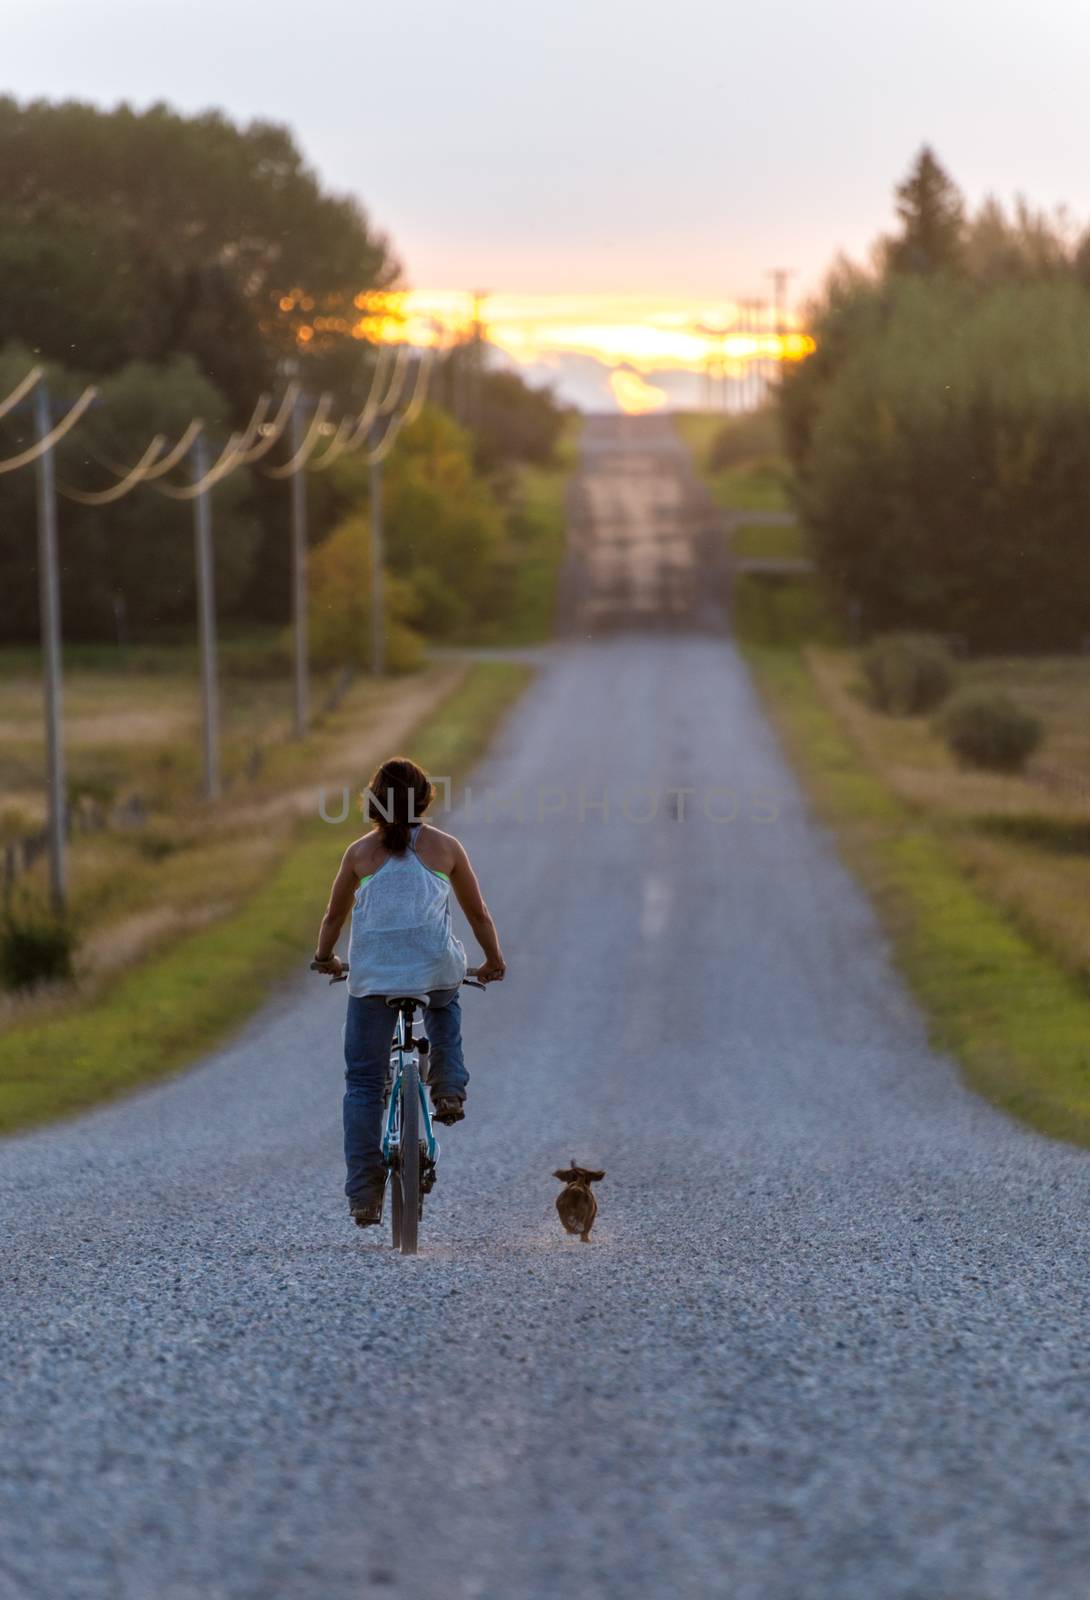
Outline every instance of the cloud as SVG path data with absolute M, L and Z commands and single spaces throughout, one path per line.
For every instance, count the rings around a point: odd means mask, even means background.
M 668 396 L 664 390 L 648 382 L 629 366 L 616 367 L 610 374 L 609 385 L 614 399 L 621 410 L 627 413 L 638 414 L 661 409 L 668 403 Z

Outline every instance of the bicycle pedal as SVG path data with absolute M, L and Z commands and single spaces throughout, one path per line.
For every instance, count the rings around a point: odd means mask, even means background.
M 432 1116 L 434 1120 L 445 1126 L 451 1126 L 464 1119 L 466 1114 L 459 1103 L 448 1104 L 444 1110 L 433 1109 Z

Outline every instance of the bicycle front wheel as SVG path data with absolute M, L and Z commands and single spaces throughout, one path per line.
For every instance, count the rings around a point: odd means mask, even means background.
M 392 1244 L 393 1249 L 399 1249 L 401 1244 L 402 1214 L 402 1195 L 399 1170 L 395 1167 L 389 1174 L 390 1207 Z
M 400 1200 L 399 1213 L 400 1250 L 403 1255 L 417 1254 L 418 1228 L 420 1209 L 420 1097 L 418 1063 L 414 1057 L 405 1062 L 402 1079 L 401 1135 L 398 1171 L 395 1175 L 395 1206 Z

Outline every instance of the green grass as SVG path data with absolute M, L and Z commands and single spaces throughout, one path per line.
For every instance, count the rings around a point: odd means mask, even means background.
M 750 643 L 745 649 L 775 719 L 822 815 L 837 834 L 846 859 L 869 889 L 892 936 L 899 963 L 928 1017 L 932 1044 L 957 1056 L 971 1085 L 1003 1109 L 1055 1137 L 1090 1146 L 1090 993 L 1082 979 L 1064 972 L 1055 959 L 974 888 L 926 819 L 904 806 L 865 764 L 838 721 L 822 702 L 797 649 Z
M 162 956 L 140 965 L 112 984 L 95 1004 L 80 1006 L 77 996 L 62 1014 L 9 1030 L 0 1037 L 0 1131 L 7 1131 L 81 1109 L 175 1069 L 221 1039 L 267 997 L 274 984 L 306 965 L 340 853 L 360 829 L 359 816 L 351 815 L 343 825 L 324 824 L 317 818 L 300 825 L 286 852 L 251 898 L 239 909 L 203 931 L 182 938 Z M 442 775 L 463 773 L 486 746 L 502 714 L 525 686 L 530 670 L 503 662 L 476 665 L 454 694 L 408 741 L 409 752 L 427 768 Z
M 733 631 L 742 645 L 792 647 L 805 643 L 843 644 L 842 630 L 829 604 L 818 576 L 743 574 L 735 579 L 732 590 L 731 617 Z
M 728 417 L 721 413 L 678 413 L 674 419 L 677 430 L 692 452 L 698 473 L 704 478 L 716 503 L 727 511 L 790 511 L 790 471 L 778 445 L 778 425 L 773 410 Z
M 512 620 L 503 630 L 505 640 L 510 643 L 527 644 L 547 640 L 554 632 L 558 576 L 566 545 L 566 499 L 568 472 L 563 469 L 525 468 L 521 476 L 521 537 Z
M 109 642 L 65 642 L 63 653 L 65 672 L 108 675 L 129 674 L 135 677 L 175 677 L 181 674 L 193 675 L 198 671 L 199 651 L 194 629 L 175 627 L 157 629 L 155 640 L 134 640 L 123 647 Z M 289 676 L 291 668 L 290 646 L 285 629 L 273 626 L 235 625 L 228 623 L 220 627 L 218 641 L 219 666 L 223 675 L 265 676 Z M 41 656 L 38 644 L 16 645 L 0 645 L 0 681 L 13 677 L 37 677 L 41 669 Z
M 743 522 L 734 528 L 731 535 L 731 550 L 737 558 L 787 558 L 792 559 L 807 558 L 811 553 L 802 527 L 796 522 L 780 525 Z
M 747 463 L 741 463 L 708 474 L 708 480 L 714 499 L 724 509 L 734 511 L 768 511 L 785 512 L 791 509 L 788 490 L 788 477 L 784 465 L 776 458 L 768 458 Z
M 980 815 L 972 819 L 973 826 L 983 833 L 1031 847 L 1059 856 L 1090 856 L 1090 820 L 1054 817 L 1039 813 L 1015 814 Z
M 702 474 L 707 471 L 709 454 L 715 440 L 721 432 L 727 419 L 723 413 L 708 411 L 694 412 L 677 412 L 673 414 L 673 422 L 679 434 L 692 452 L 698 472 Z

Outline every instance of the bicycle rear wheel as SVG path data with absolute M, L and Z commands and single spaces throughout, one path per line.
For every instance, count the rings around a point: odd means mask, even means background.
M 403 1255 L 417 1254 L 418 1229 L 420 1210 L 420 1097 L 418 1063 L 414 1056 L 405 1062 L 402 1080 L 401 1135 L 398 1171 L 395 1175 L 395 1192 L 400 1203 L 400 1248 Z

